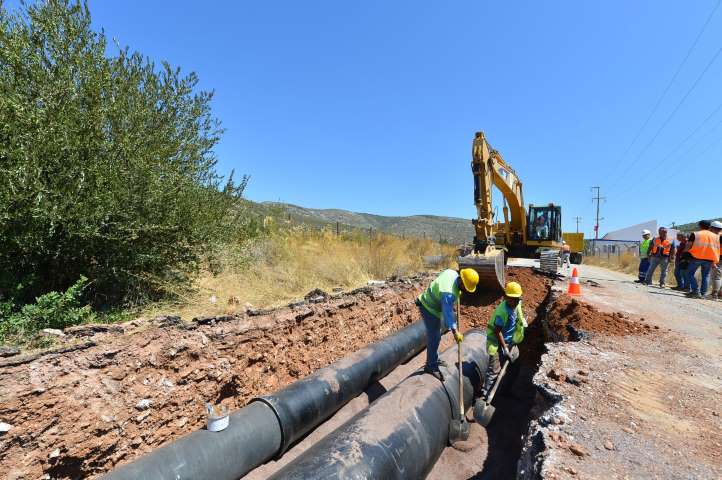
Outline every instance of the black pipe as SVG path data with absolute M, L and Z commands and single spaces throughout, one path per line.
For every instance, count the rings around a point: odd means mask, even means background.
M 456 346 L 444 351 L 441 357 L 450 367 L 442 367 L 445 379 L 443 384 L 432 376 L 418 373 L 409 377 L 336 430 L 270 477 L 274 480 L 327 479 L 376 479 L 380 480 L 403 479 L 414 480 L 426 477 L 448 443 L 449 423 L 458 410 L 458 371 L 455 365 Z M 475 390 L 479 387 L 488 362 L 486 350 L 486 333 L 480 330 L 474 330 L 467 333 L 463 342 L 464 350 L 463 372 L 465 385 L 464 400 L 467 407 L 471 405 Z
M 397 332 L 322 369 L 270 395 L 254 399 L 246 406 L 231 415 L 229 427 L 221 432 L 195 431 L 103 476 L 104 480 L 134 480 L 138 479 L 159 480 L 235 480 L 272 458 L 282 455 L 291 445 L 400 364 L 407 361 L 424 348 L 426 339 L 423 322 L 417 321 Z
M 360 394 L 369 386 L 386 375 L 400 364 L 405 362 L 418 353 L 425 345 L 426 336 L 423 322 L 416 322 L 397 333 L 348 356 L 329 367 L 319 370 L 315 374 L 296 382 L 273 394 L 256 398 L 251 402 L 263 402 L 272 408 L 278 417 L 283 437 L 281 450 L 276 454 L 280 457 L 293 444 L 335 413 L 338 409 Z

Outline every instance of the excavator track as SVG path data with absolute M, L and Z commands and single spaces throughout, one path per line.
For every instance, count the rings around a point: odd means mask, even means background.
M 503 250 L 498 250 L 494 251 L 488 251 L 485 255 L 472 253 L 472 254 L 456 258 L 460 269 L 465 268 L 471 268 L 477 271 L 479 275 L 479 287 L 488 290 L 496 291 L 503 290 L 506 283 L 506 272 L 504 258 L 505 254 Z

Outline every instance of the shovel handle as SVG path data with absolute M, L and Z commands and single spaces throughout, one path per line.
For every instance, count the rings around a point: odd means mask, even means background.
M 496 381 L 488 397 L 487 402 L 489 404 L 491 404 L 491 402 L 502 379 L 506 371 L 507 367 L 510 362 L 508 359 L 507 360 L 504 364 Z
M 458 358 L 459 380 L 459 397 L 460 419 L 464 418 L 465 411 L 464 406 L 463 383 L 462 355 L 462 342 L 457 342 L 458 349 Z M 457 331 L 460 332 L 461 330 L 460 303 L 461 302 L 457 301 Z

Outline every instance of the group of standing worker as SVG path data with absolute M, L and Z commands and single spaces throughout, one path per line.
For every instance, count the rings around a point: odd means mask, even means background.
M 472 269 L 466 268 L 459 271 L 448 269 L 441 273 L 416 300 L 426 328 L 427 338 L 427 355 L 424 371 L 442 381 L 444 377 L 439 367 L 441 363 L 438 357 L 438 349 L 441 337 L 442 323 L 450 330 L 457 343 L 463 342 L 463 336 L 459 331 L 454 306 L 458 304 L 463 293 L 475 293 L 479 280 L 478 273 Z M 503 362 L 509 361 L 513 362 L 520 356 L 517 346 L 523 339 L 527 325 L 522 308 L 522 286 L 516 282 L 510 282 L 506 285 L 504 298 L 492 313 L 487 324 L 487 352 L 489 356 L 488 366 L 481 392 L 485 401 L 499 374 Z
M 674 259 L 674 275 L 678 285 L 672 289 L 685 292 L 689 298 L 709 298 L 715 300 L 722 299 L 722 273 L 720 265 L 720 232 L 722 232 L 722 222 L 702 220 L 698 224 L 699 230 L 689 234 L 678 232 L 676 240 L 669 240 L 666 227 L 659 227 L 657 236 L 652 238 L 650 230 L 643 230 L 639 250 L 640 258 L 638 282 L 651 286 L 656 268 L 660 269 L 659 287 L 664 289 L 668 266 Z M 701 270 L 701 282 L 697 283 L 696 272 Z M 711 285 L 709 297 L 706 292 Z

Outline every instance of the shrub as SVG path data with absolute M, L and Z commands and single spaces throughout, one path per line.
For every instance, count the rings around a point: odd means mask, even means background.
M 164 286 L 185 281 L 201 260 L 200 254 L 222 238 L 243 234 L 243 210 L 238 204 L 248 178 L 234 183 L 232 176 L 226 181 L 215 172 L 216 158 L 213 150 L 223 130 L 211 113 L 212 92 L 200 91 L 196 74 L 183 75 L 167 63 L 156 65 L 138 53 L 120 48 L 116 56 L 108 56 L 104 34 L 93 31 L 87 4 L 65 0 L 49 0 L 11 12 L 0 3 L 0 205 L 0 293 L 21 304 L 50 291 L 64 291 L 82 275 L 90 278 L 93 303 L 105 305 L 140 301 L 165 294 Z
M 30 338 L 39 331 L 46 328 L 62 329 L 66 327 L 94 320 L 95 315 L 89 305 L 83 306 L 81 300 L 84 289 L 88 286 L 88 278 L 82 277 L 63 293 L 52 291 L 37 298 L 35 302 L 24 305 L 16 312 L 12 302 L 0 303 L 0 341 L 16 341 Z

